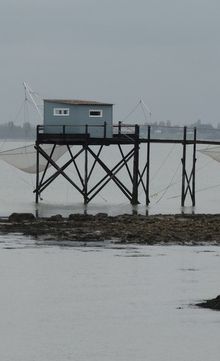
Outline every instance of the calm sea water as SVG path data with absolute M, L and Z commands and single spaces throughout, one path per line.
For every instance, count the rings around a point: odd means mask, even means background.
M 108 245 L 100 247 L 68 247 L 43 246 L 30 239 L 16 235 L 0 236 L 0 285 L 1 289 L 0 306 L 1 325 L 0 330 L 0 359 L 6 361 L 65 361 L 69 360 L 92 361 L 129 361 L 138 360 L 167 361 L 174 360 L 183 361 L 190 360 L 197 361 L 206 360 L 215 361 L 218 357 L 220 349 L 219 340 L 220 312 L 196 308 L 192 304 L 202 299 L 216 296 L 219 291 L 220 251 L 219 247 L 183 247 L 179 246 L 123 247 L 113 248 Z
M 181 162 L 182 150 L 180 145 L 160 145 L 158 144 L 151 146 L 150 186 L 150 198 L 151 202 L 148 210 L 150 214 L 161 213 L 179 213 L 181 210 L 180 205 L 181 183 Z M 14 211 L 19 212 L 36 212 L 35 198 L 33 192 L 35 185 L 35 175 L 27 174 L 15 168 L 0 160 L 0 216 L 7 216 Z M 220 210 L 220 163 L 217 162 L 197 152 L 196 177 L 196 205 L 195 212 L 200 213 L 218 213 Z M 42 194 L 43 199 L 37 208 L 40 215 L 45 216 L 60 213 L 65 216 L 73 212 L 84 212 L 85 209 L 81 195 L 60 175 Z M 133 209 L 125 197 L 112 181 L 100 193 L 87 207 L 88 213 L 106 212 L 110 214 L 131 213 Z M 110 167 L 114 165 L 116 159 L 119 159 L 119 150 L 107 146 L 103 153 L 102 158 L 106 163 Z M 146 212 L 144 191 L 140 188 L 139 195 L 140 205 L 136 207 L 138 212 L 142 213 Z M 105 174 L 97 167 L 94 172 L 90 185 L 93 185 Z M 5 142 L 0 144 L 0 150 L 15 148 L 25 143 L 15 143 Z M 118 177 L 130 188 L 130 181 L 125 169 L 118 173 Z M 141 147 L 140 159 L 141 169 L 143 169 L 146 158 L 146 145 Z M 67 173 L 80 185 L 75 169 L 71 165 Z M 189 147 L 188 158 L 189 170 L 190 172 L 191 161 L 192 155 Z M 186 207 L 185 211 L 191 211 L 191 204 L 189 198 L 186 203 Z M 79 158 L 79 167 L 83 168 L 83 158 Z M 66 160 L 65 155 L 60 161 L 60 165 Z
M 89 247 L 67 247 L 49 246 L 17 234 L 0 236 L 0 287 L 1 291 L 0 304 L 0 360 L 9 361 L 65 361 L 69 360 L 86 361 L 138 361 L 147 360 L 156 361 L 217 360 L 220 351 L 219 340 L 220 313 L 196 308 L 193 304 L 202 299 L 215 297 L 219 293 L 220 248 L 211 246 L 207 247 L 154 246 L 136 247 L 118 247 L 106 243 Z M 179 202 L 181 169 L 180 164 L 181 149 L 177 147 L 152 147 L 151 188 L 151 200 L 150 213 L 172 213 L 180 211 Z M 0 216 L 6 216 L 13 212 L 35 212 L 33 190 L 36 179 L 1 162 L 0 183 Z M 197 212 L 219 212 L 220 204 L 220 165 L 198 154 L 197 171 Z M 44 216 L 59 213 L 66 215 L 72 212 L 84 212 L 84 207 L 78 194 L 60 178 L 53 185 L 43 196 L 44 199 L 39 206 L 39 213 Z M 118 191 L 110 184 L 88 208 L 88 212 L 95 213 L 104 211 L 112 214 L 132 212 L 132 208 Z M 109 163 L 113 163 L 115 154 L 105 154 Z M 139 212 L 145 212 L 144 205 L 138 207 Z M 101 175 L 95 172 L 96 180 Z M 145 200 L 142 193 L 139 200 Z

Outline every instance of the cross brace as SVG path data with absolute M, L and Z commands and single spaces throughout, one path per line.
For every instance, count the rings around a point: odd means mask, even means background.
M 192 164 L 191 169 L 189 173 L 187 173 L 186 163 L 187 159 L 186 155 L 187 137 L 187 129 L 188 128 L 184 127 L 183 142 L 183 155 L 181 160 L 182 164 L 182 180 L 181 201 L 181 206 L 184 207 L 187 196 L 188 194 L 190 198 L 192 203 L 193 208 L 195 205 L 195 185 L 196 165 L 196 128 L 194 128 L 193 137 L 194 135 L 193 149 L 192 160 Z
M 121 145 L 118 145 L 120 156 L 118 161 L 110 168 L 101 158 L 101 154 L 103 149 L 103 145 L 101 145 L 96 153 L 88 144 L 84 144 L 80 150 L 74 155 L 72 149 L 68 144 L 66 145 L 68 153 L 70 157 L 62 166 L 58 165 L 56 161 L 53 160 L 53 154 L 57 145 L 55 143 L 49 155 L 39 144 L 35 144 L 37 162 L 36 165 L 36 187 L 34 191 L 36 198 L 36 203 L 38 203 L 41 193 L 59 176 L 64 177 L 83 197 L 85 204 L 89 203 L 110 181 L 113 181 L 117 187 L 132 204 L 138 204 L 138 192 L 139 186 L 142 186 L 146 196 L 146 200 L 149 200 L 149 190 L 147 184 L 149 184 L 149 179 L 146 179 L 146 185 L 144 182 L 144 175 L 149 176 L 149 163 L 146 163 L 142 171 L 139 168 L 139 142 L 137 138 L 130 150 L 125 154 Z M 93 186 L 89 187 L 90 180 L 98 165 L 105 173 Z M 123 168 L 126 169 L 130 181 L 131 187 L 127 186 L 120 177 L 119 173 Z M 39 166 L 39 162 L 40 156 L 46 159 L 47 163 L 42 175 L 40 177 Z M 76 173 L 74 180 L 66 173 L 66 171 L 72 163 Z M 78 157 L 84 153 L 84 168 L 80 167 L 81 159 Z M 55 171 L 47 177 L 49 169 L 50 166 Z M 131 164 L 133 165 L 131 170 Z

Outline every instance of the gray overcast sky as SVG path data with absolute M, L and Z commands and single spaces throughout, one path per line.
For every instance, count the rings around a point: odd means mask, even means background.
M 217 124 L 220 120 L 219 96 L 220 92 L 220 0 L 214 0 L 126 0 L 40 0 L 36 1 L 26 0 L 0 0 L 0 33 L 1 55 L 0 77 L 1 123 L 12 120 L 23 99 L 22 81 L 26 81 L 36 91 L 48 98 L 82 98 L 113 102 L 115 106 L 115 121 L 120 120 L 133 108 L 141 97 L 152 111 L 152 121 L 170 120 L 174 123 L 188 124 L 199 119 Z

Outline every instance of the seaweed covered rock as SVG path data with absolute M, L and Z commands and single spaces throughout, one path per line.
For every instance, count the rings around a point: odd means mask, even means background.
M 9 219 L 8 217 L 9 222 L 16 223 L 26 222 L 28 222 L 26 221 L 31 222 L 36 220 L 35 216 L 31 213 L 12 213 L 9 217 Z
M 58 214 L 54 215 L 53 215 L 47 220 L 51 221 L 56 222 L 62 222 L 63 220 L 63 219 L 62 215 Z
M 93 215 L 87 214 L 82 214 L 76 213 L 78 214 L 70 214 L 68 218 L 69 221 L 75 221 L 79 222 L 92 221 L 95 217 Z
M 207 308 L 215 310 L 220 310 L 220 296 L 219 294 L 216 298 L 208 300 L 205 301 L 197 304 L 197 306 L 204 308 Z

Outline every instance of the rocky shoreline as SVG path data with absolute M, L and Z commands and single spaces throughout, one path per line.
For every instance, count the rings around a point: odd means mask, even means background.
M 76 241 L 81 242 L 101 242 L 107 240 L 120 243 L 134 243 L 151 245 L 160 244 L 171 245 L 169 244 L 186 245 L 200 245 L 205 244 L 216 245 L 220 245 L 220 214 L 209 214 L 185 215 L 180 214 L 176 215 L 153 215 L 149 216 L 141 215 L 127 215 L 109 216 L 104 213 L 99 213 L 95 215 L 74 214 L 70 214 L 68 218 L 64 218 L 60 215 L 56 215 L 49 218 L 35 218 L 34 214 L 26 213 L 13 213 L 6 219 L 0 219 L 0 233 L 20 233 L 38 239 L 45 241 L 53 241 L 60 242 L 65 241 L 72 242 Z

